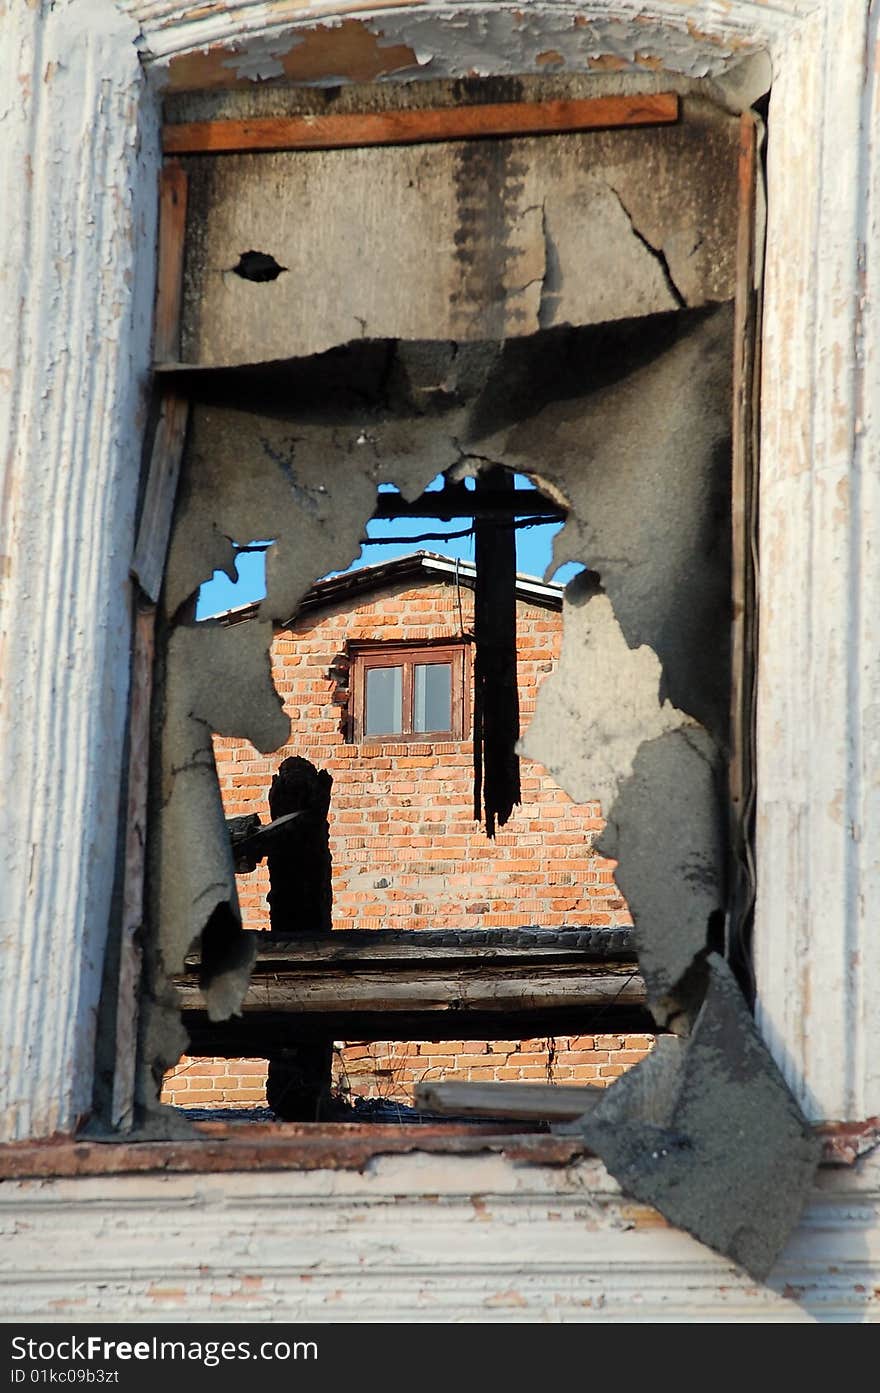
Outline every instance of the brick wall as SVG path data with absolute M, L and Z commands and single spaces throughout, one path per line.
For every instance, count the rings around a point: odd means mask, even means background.
M 648 1035 L 604 1035 L 600 1034 L 483 1041 L 386 1041 L 337 1043 L 333 1061 L 333 1091 L 341 1099 L 376 1098 L 411 1104 L 416 1083 L 439 1080 L 452 1075 L 459 1079 L 477 1081 L 523 1081 L 584 1084 L 604 1088 L 650 1051 L 654 1039 Z M 266 1062 L 262 1060 L 204 1060 L 184 1057 L 167 1077 L 162 1100 L 182 1106 L 248 1109 L 265 1105 Z
M 335 656 L 357 640 L 424 641 L 453 638 L 472 627 L 473 593 L 446 581 L 401 583 L 313 612 L 276 637 L 272 656 L 274 679 L 292 721 L 291 743 L 267 759 L 243 741 L 215 738 L 215 756 L 227 816 L 255 812 L 268 820 L 268 790 L 274 770 L 287 755 L 302 755 L 333 775 L 330 816 L 334 929 L 560 926 L 617 926 L 631 923 L 627 907 L 613 880 L 613 864 L 594 852 L 593 840 L 603 825 L 598 804 L 575 805 L 535 761 L 521 761 L 523 803 L 492 842 L 472 819 L 472 744 L 470 740 L 427 744 L 390 740 L 359 745 L 345 740 L 345 710 L 333 701 L 340 695 L 330 668 Z M 562 620 L 559 611 L 521 600 L 518 604 L 518 662 L 522 729 L 533 715 L 538 686 L 559 659 Z M 211 1073 L 183 1061 L 167 1082 L 164 1098 L 179 1103 L 196 1102 L 195 1093 L 224 1094 L 222 1102 L 250 1102 L 237 1096 L 258 1085 L 242 1082 L 264 1076 L 265 1068 L 246 1061 L 236 1071 L 213 1065 Z M 253 873 L 237 878 L 245 928 L 268 928 L 267 869 L 263 862 Z M 578 1079 L 599 1080 L 592 1066 L 608 1067 L 608 1052 L 629 1053 L 618 1044 L 586 1045 L 582 1036 L 557 1042 L 567 1068 L 579 1067 Z M 488 1058 L 483 1069 L 527 1067 L 520 1056 L 535 1053 L 510 1046 L 517 1063 L 508 1063 L 497 1043 L 471 1042 L 460 1053 Z M 387 1057 L 411 1056 L 399 1046 L 387 1046 Z M 222 1091 L 212 1081 L 228 1080 Z M 454 1058 L 436 1052 L 427 1058 Z

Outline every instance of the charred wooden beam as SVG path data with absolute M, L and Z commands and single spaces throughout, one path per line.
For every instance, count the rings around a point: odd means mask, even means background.
M 423 517 L 447 520 L 466 517 L 503 519 L 521 517 L 546 517 L 548 521 L 562 521 L 566 516 L 566 510 L 534 489 L 469 489 L 463 484 L 447 484 L 441 489 L 426 492 L 410 503 L 398 493 L 383 492 L 378 495 L 373 518 L 378 520 L 404 517 Z
M 473 706 L 474 820 L 484 821 L 487 835 L 493 839 L 497 825 L 504 825 L 521 799 L 519 761 L 515 748 L 520 734 L 516 642 L 516 550 L 514 529 L 477 519 L 475 524 L 474 661 L 474 702 Z M 478 500 L 492 493 L 505 494 L 512 500 L 516 490 L 513 475 L 499 465 L 479 474 L 474 483 Z
M 264 824 L 256 813 L 226 818 L 226 827 L 231 841 L 236 873 L 247 873 L 254 870 L 258 862 L 274 850 L 282 854 L 291 840 L 292 824 L 295 820 L 308 816 L 307 812 L 300 811 L 290 813 Z
M 285 965 L 349 964 L 353 967 L 397 961 L 413 965 L 448 964 L 464 966 L 486 959 L 546 964 L 547 960 L 592 965 L 636 965 L 635 936 L 630 927 L 606 928 L 524 926 L 520 928 L 487 929 L 393 930 L 343 930 L 325 936 L 296 932 L 256 932 L 256 975 L 274 973 Z M 187 968 L 198 968 L 198 955 L 187 958 Z

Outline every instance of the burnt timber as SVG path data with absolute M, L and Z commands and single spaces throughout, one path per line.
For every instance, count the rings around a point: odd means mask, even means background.
M 345 931 L 317 936 L 257 932 L 257 958 L 240 1017 L 209 1023 L 198 981 L 198 959 L 187 959 L 187 971 L 175 979 L 192 1054 L 264 1057 L 292 1042 L 330 1037 L 365 1040 L 392 1039 L 469 1039 L 573 1033 L 654 1031 L 629 929 L 524 929 L 440 931 Z

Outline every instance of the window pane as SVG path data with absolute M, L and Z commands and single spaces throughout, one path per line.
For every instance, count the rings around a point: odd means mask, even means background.
M 402 729 L 402 682 L 403 670 L 401 666 L 367 667 L 366 674 L 366 692 L 364 734 L 371 735 L 400 733 Z
M 414 671 L 414 732 L 451 731 L 451 664 L 446 663 L 416 665 Z

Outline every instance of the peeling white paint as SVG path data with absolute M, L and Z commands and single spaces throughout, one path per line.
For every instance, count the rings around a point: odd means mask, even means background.
M 658 1321 L 834 1322 L 876 1319 L 880 1258 L 880 1164 L 868 1159 L 859 1169 L 821 1172 L 809 1207 L 766 1286 L 759 1285 L 688 1236 L 666 1225 L 652 1209 L 624 1198 L 597 1160 L 560 1168 L 516 1165 L 502 1158 L 417 1155 L 377 1158 L 361 1172 L 332 1171 L 5 1182 L 0 1191 L 0 1301 L 6 1320 L 253 1321 L 381 1322 Z
M 0 777 L 3 787 L 0 956 L 0 1137 L 68 1130 L 90 1106 L 94 1027 L 113 883 L 129 668 L 130 620 L 127 580 L 139 470 L 152 305 L 156 132 L 148 110 L 139 107 L 143 84 L 133 45 L 137 29 L 107 0 L 66 0 L 51 7 L 16 4 L 5 9 L 0 67 L 0 187 L 3 191 L 5 260 L 0 282 L 0 454 L 4 475 L 0 506 L 0 551 L 3 579 L 0 625 Z

